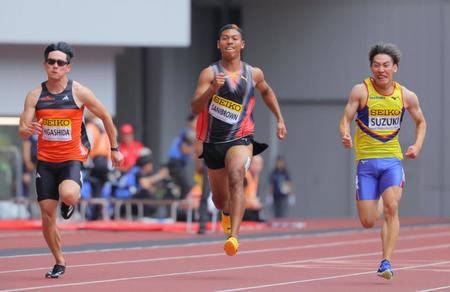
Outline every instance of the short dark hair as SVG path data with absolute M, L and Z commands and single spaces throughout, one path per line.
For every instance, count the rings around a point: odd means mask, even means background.
M 227 24 L 220 28 L 218 35 L 219 40 L 221 36 L 224 31 L 230 29 L 234 29 L 238 31 L 241 35 L 242 39 L 244 38 L 244 34 L 243 31 L 238 25 L 234 24 Z
M 55 44 L 55 43 L 49 45 L 45 48 L 44 55 L 46 61 L 48 58 L 49 53 L 53 51 L 60 51 L 66 54 L 67 58 L 67 62 L 70 63 L 71 60 L 74 56 L 74 51 L 70 45 L 68 43 L 64 42 L 59 42 Z
M 195 120 L 195 115 L 191 114 L 189 114 L 186 119 L 187 122 L 191 122 Z
M 369 55 L 370 65 L 372 65 L 374 57 L 379 54 L 384 54 L 389 55 L 392 59 L 394 64 L 398 65 L 400 61 L 401 53 L 400 49 L 395 45 L 391 43 L 385 43 L 381 42 L 376 44 L 371 47 L 369 51 Z

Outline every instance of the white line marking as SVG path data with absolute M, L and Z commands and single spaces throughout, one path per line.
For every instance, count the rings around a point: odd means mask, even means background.
M 41 238 L 42 236 L 42 231 L 40 230 L 36 231 L 27 231 L 11 233 L 3 233 L 5 234 L 0 233 L 0 238 L 9 238 L 30 236 L 35 236 Z M 64 231 L 65 230 L 61 231 L 60 232 L 61 235 L 81 234 L 86 233 L 86 231 L 80 230 L 68 230 Z
M 331 257 L 317 258 L 285 262 L 281 262 L 265 264 L 242 266 L 226 268 L 180 272 L 163 274 L 129 277 L 93 281 L 79 282 L 72 283 L 30 287 L 2 290 L 0 292 L 26 291 L 38 289 L 53 288 L 61 287 L 78 286 L 105 283 L 133 280 L 156 278 L 195 274 L 237 270 L 271 267 L 275 265 L 303 263 L 320 260 L 332 260 L 353 258 L 377 255 L 379 255 L 379 252 L 373 252 L 371 253 L 365 253 Z M 316 281 L 367 274 L 375 272 L 371 271 L 372 272 L 367 272 L 322 278 L 312 279 L 290 282 L 271 284 L 271 285 L 276 286 L 287 285 L 295 283 L 299 283 Z M 418 248 L 413 248 L 397 250 L 396 253 L 405 253 L 426 250 L 449 248 L 450 244 L 445 245 L 425 246 Z M 450 263 L 450 261 L 445 262 L 426 264 L 400 268 L 396 270 L 410 269 L 428 266 L 432 266 Z M 272 286 L 263 285 L 265 286 L 260 286 L 240 288 L 233 290 L 222 290 L 225 291 L 234 291 L 270 287 Z
M 215 241 L 201 242 L 196 242 L 184 244 L 157 245 L 151 246 L 142 246 L 123 248 L 95 249 L 91 249 L 80 251 L 74 251 L 64 252 L 64 254 L 81 254 L 90 253 L 109 252 L 118 251 L 139 250 L 168 248 L 179 247 L 184 247 L 215 244 L 223 243 L 222 238 Z M 367 230 L 357 231 L 353 230 L 351 231 L 340 231 L 315 234 L 282 235 L 280 236 L 262 237 L 245 239 L 239 240 L 242 242 L 248 242 L 273 240 L 312 237 L 325 237 L 348 234 L 365 234 L 378 233 L 378 230 Z M 450 235 L 450 232 L 443 231 L 434 233 L 423 234 L 419 236 L 415 235 L 401 236 L 399 240 L 422 238 L 431 238 Z M 26 254 L 22 255 L 0 256 L 0 260 L 5 259 L 26 257 L 47 256 L 52 254 L 48 252 L 46 253 Z M 373 240 L 378 241 L 378 237 L 375 239 L 368 239 L 368 242 Z M 403 228 L 406 229 L 418 229 L 415 227 Z M 438 228 L 433 226 L 428 228 Z M 296 250 L 296 247 L 292 248 Z M 275 249 L 276 252 L 278 249 Z
M 442 290 L 450 288 L 450 286 L 441 286 L 443 287 L 439 287 L 423 290 L 418 290 L 418 292 L 422 292 L 437 291 Z
M 354 240 L 344 241 L 339 241 L 320 244 L 312 244 L 296 246 L 251 250 L 238 252 L 240 255 L 247 254 L 251 254 L 286 251 L 308 249 L 336 247 L 338 246 L 359 244 L 366 243 L 378 242 L 380 238 L 375 238 L 371 239 Z M 171 260 L 177 260 L 201 258 L 223 256 L 223 253 L 213 253 L 209 254 L 205 254 L 185 256 L 166 257 L 123 261 L 105 262 L 88 264 L 70 265 L 69 268 L 79 268 L 99 266 L 104 266 L 126 264 L 136 263 L 153 262 Z M 439 232 L 439 233 L 420 235 L 403 236 L 402 240 L 414 240 L 422 238 L 438 237 L 443 235 L 445 236 L 450 234 L 450 232 Z M 38 267 L 36 268 L 9 270 L 0 271 L 0 274 L 45 270 L 49 267 Z M 198 244 L 186 244 L 190 246 Z M 178 247 L 187 245 L 175 245 Z
M 249 290 L 257 289 L 266 288 L 296 284 L 311 282 L 321 281 L 342 278 L 356 276 L 369 274 L 376 273 L 373 271 L 368 271 L 370 272 L 365 272 L 349 274 L 340 275 L 327 277 L 323 277 L 303 280 L 284 282 L 270 284 L 264 285 L 244 287 L 240 288 L 221 290 L 217 290 L 214 292 L 229 292 Z M 450 263 L 450 260 L 445 262 L 440 262 L 420 265 L 405 267 L 395 269 L 396 271 L 401 270 L 406 270 L 434 266 Z M 434 291 L 432 290 L 425 290 L 428 291 Z

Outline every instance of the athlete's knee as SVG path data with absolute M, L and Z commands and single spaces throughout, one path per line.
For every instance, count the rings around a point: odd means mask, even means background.
M 212 199 L 212 200 L 214 204 L 217 209 L 222 210 L 225 208 L 225 203 L 223 199 L 222 198 L 218 198 L 213 196 Z
M 56 222 L 56 210 L 41 209 L 41 214 L 42 222 L 43 224 L 49 226 L 47 225 L 52 224 Z
M 398 205 L 399 205 L 397 201 L 393 200 L 391 201 L 385 201 L 384 206 L 384 214 L 388 216 L 396 216 L 398 212 Z
M 360 219 L 361 224 L 364 228 L 368 229 L 373 227 L 375 224 L 375 220 L 371 220 L 366 218 L 361 218 L 363 219 Z
M 230 193 L 234 194 L 238 188 L 243 188 L 244 181 L 244 177 L 245 175 L 243 171 L 238 169 L 233 169 L 228 172 L 228 179 L 230 190 L 234 190 Z
M 81 196 L 80 191 L 78 190 L 73 189 L 69 189 L 61 188 L 60 191 L 60 195 L 61 199 L 65 204 L 69 205 L 73 205 L 77 204 Z
M 360 222 L 363 227 L 368 229 L 374 227 L 375 224 L 377 220 L 377 217 L 375 216 L 371 216 L 374 214 L 372 214 L 368 216 L 360 216 Z

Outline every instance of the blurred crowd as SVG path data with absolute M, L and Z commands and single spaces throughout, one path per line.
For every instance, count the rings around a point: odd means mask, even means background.
M 95 198 L 109 199 L 114 198 L 123 200 L 132 199 L 177 200 L 189 199 L 194 209 L 203 210 L 210 210 L 211 208 L 200 208 L 200 204 L 205 204 L 209 195 L 209 189 L 203 187 L 205 173 L 202 169 L 202 161 L 197 157 L 201 151 L 201 147 L 196 140 L 196 117 L 189 115 L 186 119 L 186 123 L 180 132 L 173 140 L 167 152 L 166 160 L 156 166 L 151 148 L 136 139 L 134 126 L 126 122 L 119 127 L 120 150 L 124 156 L 124 162 L 120 168 L 113 168 L 110 158 L 110 147 L 108 138 L 101 120 L 87 111 L 85 116 L 86 128 L 91 146 L 89 157 L 83 167 L 83 184 L 81 194 L 83 201 Z M 253 158 L 246 175 L 244 185 L 245 189 L 246 211 L 243 220 L 258 221 L 264 221 L 266 217 L 263 212 L 264 206 L 259 193 L 259 186 L 260 176 L 264 166 L 263 156 L 258 155 Z M 275 218 L 287 217 L 288 196 L 292 195 L 292 187 L 289 174 L 286 169 L 284 159 L 279 157 L 270 175 L 269 180 L 272 196 L 268 201 L 273 207 Z M 22 147 L 23 167 L 23 197 L 32 197 L 35 192 L 34 187 L 34 178 L 37 159 L 37 136 L 32 136 L 27 140 L 23 141 Z M 145 205 L 143 215 L 147 217 L 166 217 L 169 211 L 164 207 Z M 93 205 L 88 208 L 85 220 L 100 220 L 104 214 L 101 205 Z M 209 211 L 207 215 L 201 213 L 198 217 L 205 218 L 211 216 Z M 179 212 L 180 220 L 186 219 L 184 212 Z M 137 211 L 134 207 L 131 214 L 136 215 Z M 122 216 L 125 211 L 121 210 Z

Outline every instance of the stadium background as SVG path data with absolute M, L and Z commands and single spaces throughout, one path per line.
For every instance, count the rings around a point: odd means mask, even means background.
M 158 160 L 163 162 L 171 140 L 181 128 L 190 109 L 190 102 L 199 72 L 219 57 L 216 47 L 217 29 L 227 22 L 237 22 L 245 31 L 246 46 L 243 56 L 245 61 L 263 69 L 267 79 L 277 94 L 286 120 L 289 133 L 287 140 L 280 142 L 275 139 L 274 120 L 260 99 L 255 110 L 258 140 L 269 142 L 271 148 L 264 155 L 266 165 L 261 186 L 263 196 L 268 193 L 267 174 L 277 154 L 285 155 L 296 186 L 297 202 L 290 215 L 297 217 L 355 217 L 354 198 L 354 166 L 352 154 L 342 148 L 338 131 L 338 122 L 351 87 L 370 74 L 367 53 L 369 46 L 380 41 L 393 42 L 399 46 L 403 54 L 396 80 L 416 92 L 428 122 L 427 140 L 420 156 L 416 161 L 405 161 L 406 188 L 400 208 L 401 215 L 450 216 L 450 184 L 448 178 L 450 167 L 450 132 L 447 127 L 450 123 L 446 110 L 450 108 L 449 92 L 450 68 L 450 1 L 446 0 L 281 0 L 210 1 L 206 0 L 130 0 L 118 3 L 101 0 L 94 1 L 82 0 L 75 2 L 58 1 L 4 0 L 0 12 L 0 116 L 15 117 L 21 112 L 26 92 L 45 79 L 42 63 L 44 45 L 63 39 L 73 45 L 76 53 L 71 77 L 90 87 L 114 115 L 117 123 L 130 122 L 136 126 L 138 137 L 153 150 Z M 0 141 L 1 145 L 20 144 L 14 127 L 1 126 Z M 401 143 L 405 149 L 414 140 L 414 126 L 408 116 L 401 131 Z

